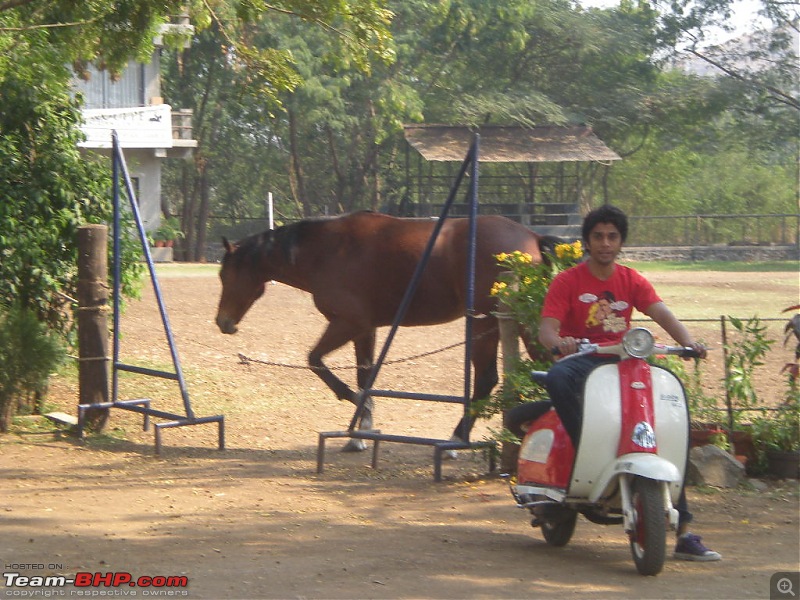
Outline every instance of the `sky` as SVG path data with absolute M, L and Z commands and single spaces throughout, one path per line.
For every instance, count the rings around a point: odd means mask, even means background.
M 720 30 L 711 41 L 718 43 L 754 30 L 753 22 L 760 19 L 757 14 L 760 4 L 759 0 L 738 0 L 733 6 L 733 11 L 732 22 L 735 27 L 735 31 L 729 33 Z M 620 5 L 618 0 L 579 0 L 582 6 L 587 7 L 593 7 L 608 8 Z

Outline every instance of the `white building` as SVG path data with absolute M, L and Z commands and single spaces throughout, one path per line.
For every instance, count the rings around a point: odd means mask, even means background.
M 156 39 L 157 47 L 149 63 L 130 62 L 117 81 L 112 81 L 109 73 L 90 66 L 88 80 L 74 78 L 74 89 L 84 97 L 84 124 L 82 128 L 87 138 L 79 147 L 111 156 L 111 131 L 116 130 L 135 189 L 144 226 L 147 231 L 154 231 L 159 227 L 161 219 L 161 171 L 162 161 L 169 158 L 189 159 L 198 142 L 192 138 L 192 111 L 176 109 L 163 103 L 160 90 L 160 48 Z M 179 28 L 186 33 L 192 33 L 191 25 L 165 25 L 166 29 Z

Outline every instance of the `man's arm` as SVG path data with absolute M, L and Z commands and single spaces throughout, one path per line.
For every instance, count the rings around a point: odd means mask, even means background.
M 560 335 L 560 320 L 550 317 L 545 317 L 541 319 L 539 328 L 538 339 L 543 346 L 549 350 L 557 348 L 560 355 L 565 355 L 573 353 L 577 351 L 577 339 L 568 336 L 562 338 Z
M 667 306 L 662 302 L 656 302 L 648 307 L 645 313 L 658 324 L 680 345 L 695 348 L 703 359 L 706 354 L 706 350 L 704 346 L 694 341 L 693 337 L 686 327 L 678 320 Z

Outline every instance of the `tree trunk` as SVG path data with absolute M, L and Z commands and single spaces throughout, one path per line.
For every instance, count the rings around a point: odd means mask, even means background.
M 295 115 L 293 109 L 287 109 L 289 129 L 290 155 L 290 182 L 295 200 L 302 208 L 303 217 L 311 216 L 311 207 L 306 196 L 304 177 L 298 152 L 297 125 Z
M 206 249 L 207 227 L 209 208 L 209 178 L 207 164 L 205 162 L 204 168 L 200 176 L 200 202 L 197 220 L 197 239 L 195 247 L 194 260 L 202 263 L 206 263 Z

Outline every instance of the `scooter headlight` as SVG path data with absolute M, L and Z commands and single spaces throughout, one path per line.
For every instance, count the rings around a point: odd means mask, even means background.
M 630 355 L 636 358 L 645 358 L 651 354 L 655 346 L 655 342 L 654 337 L 650 331 L 640 327 L 629 330 L 624 336 L 622 341 L 625 351 Z

